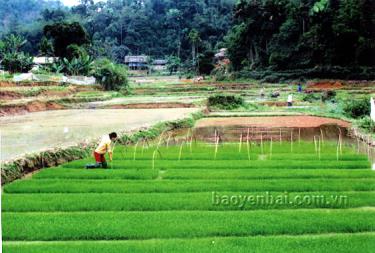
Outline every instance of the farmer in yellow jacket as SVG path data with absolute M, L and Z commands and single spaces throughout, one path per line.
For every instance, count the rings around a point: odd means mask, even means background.
M 117 134 L 114 132 L 108 135 L 104 135 L 101 140 L 101 141 L 98 146 L 95 150 L 93 154 L 96 162 L 96 164 L 85 165 L 87 169 L 100 168 L 107 168 L 107 163 L 105 158 L 105 154 L 108 153 L 109 157 L 109 159 L 112 163 L 113 153 L 111 147 L 111 143 L 115 141 L 117 138 Z

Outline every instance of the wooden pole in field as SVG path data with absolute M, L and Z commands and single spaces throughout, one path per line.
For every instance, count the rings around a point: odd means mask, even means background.
M 140 141 L 137 141 L 135 146 L 134 149 L 133 158 L 134 162 L 136 159 L 136 155 L 137 149 L 139 142 Z
M 157 150 L 154 150 L 152 160 L 152 169 L 155 169 L 155 155 L 156 157 Z
M 193 135 L 191 135 L 190 142 L 190 153 L 192 153 L 192 149 L 193 139 Z
M 321 140 L 319 136 L 318 141 L 318 155 L 320 161 L 321 159 Z
M 246 143 L 247 145 L 247 150 L 248 160 L 251 160 L 250 152 L 250 148 L 249 141 L 248 139 Z
M 280 145 L 282 142 L 282 132 L 280 127 L 279 131 Z
M 316 136 L 312 137 L 314 138 L 314 144 L 315 152 L 317 155 L 317 145 Z
M 188 140 L 189 135 L 190 135 L 191 130 L 189 127 L 187 134 L 185 138 L 185 142 L 188 144 L 189 143 Z
M 323 133 L 322 128 L 320 128 L 321 138 L 322 146 L 324 143 L 324 137 Z
M 239 153 L 241 153 L 242 146 L 242 142 L 243 136 L 242 132 L 241 132 L 239 144 Z
M 299 140 L 299 145 L 301 142 L 301 128 L 299 128 L 298 134 Z
M 368 135 L 367 138 L 367 150 L 368 156 L 370 159 L 370 135 Z
M 359 155 L 360 151 L 360 146 L 359 139 L 360 138 L 356 137 L 357 141 L 357 152 Z
M 272 159 L 272 153 L 273 149 L 272 151 L 273 147 L 273 140 L 271 135 L 270 144 L 270 159 Z
M 214 159 L 216 160 L 218 150 L 219 138 L 220 140 L 219 136 L 216 141 L 215 148 L 215 152 Z
M 293 130 L 292 128 L 291 135 L 291 151 L 293 154 Z
M 178 161 L 182 160 L 181 159 L 183 146 L 184 145 L 184 141 L 183 140 L 180 146 L 179 153 Z
M 169 144 L 171 137 L 171 132 L 170 134 L 169 132 L 168 137 L 166 145 L 167 149 L 169 148 Z
M 340 132 L 339 139 L 339 141 L 340 145 L 339 143 L 340 150 L 340 154 L 341 156 L 343 152 L 342 151 L 342 137 Z
M 262 131 L 260 137 L 261 135 L 261 154 L 263 155 L 264 152 L 263 147 L 263 134 Z

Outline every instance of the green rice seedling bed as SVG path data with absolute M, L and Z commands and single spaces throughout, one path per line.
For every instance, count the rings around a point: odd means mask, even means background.
M 264 142 L 263 145 L 256 143 L 248 143 L 244 142 L 241 144 L 227 143 L 218 145 L 216 159 L 221 160 L 248 160 L 248 148 L 250 156 L 254 160 L 261 158 L 280 160 L 290 159 L 301 160 L 309 160 L 318 158 L 318 144 L 302 142 L 289 143 L 285 142 L 281 143 L 273 142 L 271 147 L 271 142 Z M 158 147 L 157 157 L 166 160 L 196 160 L 203 160 L 214 159 L 215 153 L 216 145 L 212 144 L 196 143 L 186 143 L 167 147 L 162 145 Z M 115 160 L 149 160 L 153 158 L 153 154 L 156 148 L 155 146 L 150 146 L 139 144 L 135 146 L 123 147 L 116 147 L 116 153 Z M 337 143 L 326 142 L 320 146 L 321 160 L 337 160 Z M 357 154 L 353 147 L 341 147 L 339 160 L 367 160 L 366 156 Z
M 133 239 L 174 238 L 188 238 L 222 236 L 290 235 L 295 235 L 319 233 L 336 233 L 375 232 L 375 210 L 322 210 L 318 209 L 308 210 L 262 210 L 237 212 L 239 211 L 169 211 L 147 212 L 98 212 L 46 213 L 17 213 L 9 212 L 3 213 L 3 240 L 23 240 L 27 241 L 38 240 L 44 241 L 53 240 L 110 240 Z
M 375 191 L 363 192 L 332 192 L 293 192 L 289 193 L 283 192 L 218 192 L 180 193 L 151 193 L 147 194 L 139 193 L 128 194 L 114 193 L 86 193 L 68 194 L 64 193 L 34 194 L 5 194 L 3 198 L 3 211 L 8 212 L 56 212 L 111 211 L 150 211 L 183 210 L 209 210 L 213 211 L 228 210 L 283 209 L 297 209 L 304 208 L 308 209 L 323 208 L 328 208 L 341 209 L 368 206 L 366 207 L 375 207 Z M 235 198 L 230 201 L 227 198 Z M 280 202 L 275 202 L 280 199 Z
M 44 169 L 28 177 L 3 186 L 2 207 L 3 252 L 41 253 L 78 252 L 248 252 L 308 252 L 372 252 L 375 245 L 375 171 L 371 170 L 371 163 L 364 154 L 357 154 L 356 147 L 340 146 L 335 142 L 316 143 L 303 141 L 285 142 L 241 143 L 222 143 L 218 145 L 195 142 L 166 146 L 163 139 L 149 146 L 140 143 L 135 147 L 117 145 L 114 151 L 114 161 L 105 169 L 85 170 L 85 164 L 94 162 L 92 157 L 68 163 L 55 168 Z
M 264 168 L 285 169 L 316 169 L 320 168 L 325 169 L 365 169 L 370 167 L 370 163 L 367 161 L 326 161 L 312 160 L 308 161 L 288 160 L 279 160 L 275 161 L 271 160 L 201 160 L 198 161 L 194 160 L 185 160 L 181 161 L 175 160 L 159 160 L 155 159 L 154 161 L 150 160 L 129 160 L 113 161 L 111 168 L 114 169 L 193 169 L 239 169 L 243 168 L 254 169 Z M 65 168 L 76 168 L 80 169 L 84 168 L 85 163 L 81 161 L 76 161 L 62 166 Z
M 33 179 L 49 179 L 53 178 L 70 179 L 137 179 L 141 180 L 154 179 L 159 175 L 159 170 L 155 169 L 129 169 L 107 170 L 100 169 L 86 170 L 81 170 L 77 171 L 77 169 L 61 168 L 50 168 L 41 171 L 34 176 Z
M 371 191 L 375 190 L 375 179 L 283 179 L 225 180 L 90 180 L 68 179 L 48 179 L 44 180 L 27 180 L 15 182 L 4 187 L 4 193 L 106 193 L 133 193 L 172 192 L 196 192 L 219 191 L 286 191 L 290 192 L 297 191 Z
M 201 179 L 249 179 L 298 178 L 323 178 L 375 178 L 375 173 L 368 169 L 313 169 L 254 169 L 233 169 L 229 170 L 225 169 L 170 169 L 166 170 L 150 169 L 119 169 L 113 170 L 109 169 L 105 170 L 101 169 L 91 170 L 79 170 L 72 168 L 53 168 L 43 170 L 36 174 L 32 180 L 41 179 L 112 179 L 155 179 L 159 177 L 159 179 L 184 179 L 188 180 Z
M 157 252 L 172 253 L 178 252 L 183 253 L 210 253 L 214 252 L 221 253 L 248 253 L 250 248 L 252 253 L 262 253 L 266 252 L 281 253 L 307 253 L 326 252 L 347 253 L 349 248 L 351 252 L 372 253 L 375 246 L 375 233 L 361 233 L 353 234 L 337 233 L 335 234 L 322 234 L 291 236 L 266 236 L 244 237 L 216 237 L 185 239 L 163 239 L 141 240 L 111 241 L 63 241 L 41 242 L 25 242 L 21 241 L 13 242 L 5 242 L 3 247 L 4 252 L 15 253 L 38 253 L 42 252 L 57 253 L 107 253 L 122 252 L 145 253 L 153 253 Z

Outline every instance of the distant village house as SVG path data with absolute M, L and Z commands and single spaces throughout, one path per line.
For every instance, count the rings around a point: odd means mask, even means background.
M 156 71 L 163 71 L 167 70 L 167 62 L 168 64 L 167 60 L 161 59 L 156 59 L 158 60 L 154 60 L 152 64 L 153 66 L 153 70 Z
M 129 70 L 147 70 L 148 68 L 148 61 L 149 57 L 144 55 L 140 55 L 142 56 L 126 56 L 125 59 L 125 64 L 128 66 Z

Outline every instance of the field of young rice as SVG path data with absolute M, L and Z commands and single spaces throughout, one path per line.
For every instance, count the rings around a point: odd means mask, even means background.
M 247 252 L 349 252 L 372 252 L 375 247 L 375 174 L 366 156 L 358 153 L 356 148 L 338 145 L 332 142 L 280 142 L 208 144 L 191 142 L 167 146 L 149 145 L 142 143 L 132 146 L 115 146 L 114 159 L 107 169 L 86 170 L 83 165 L 93 162 L 93 158 L 76 161 L 54 168 L 45 169 L 29 177 L 4 186 L 2 201 L 3 251 L 28 253 L 35 252 L 63 253 L 78 252 L 108 253 L 117 252 Z

